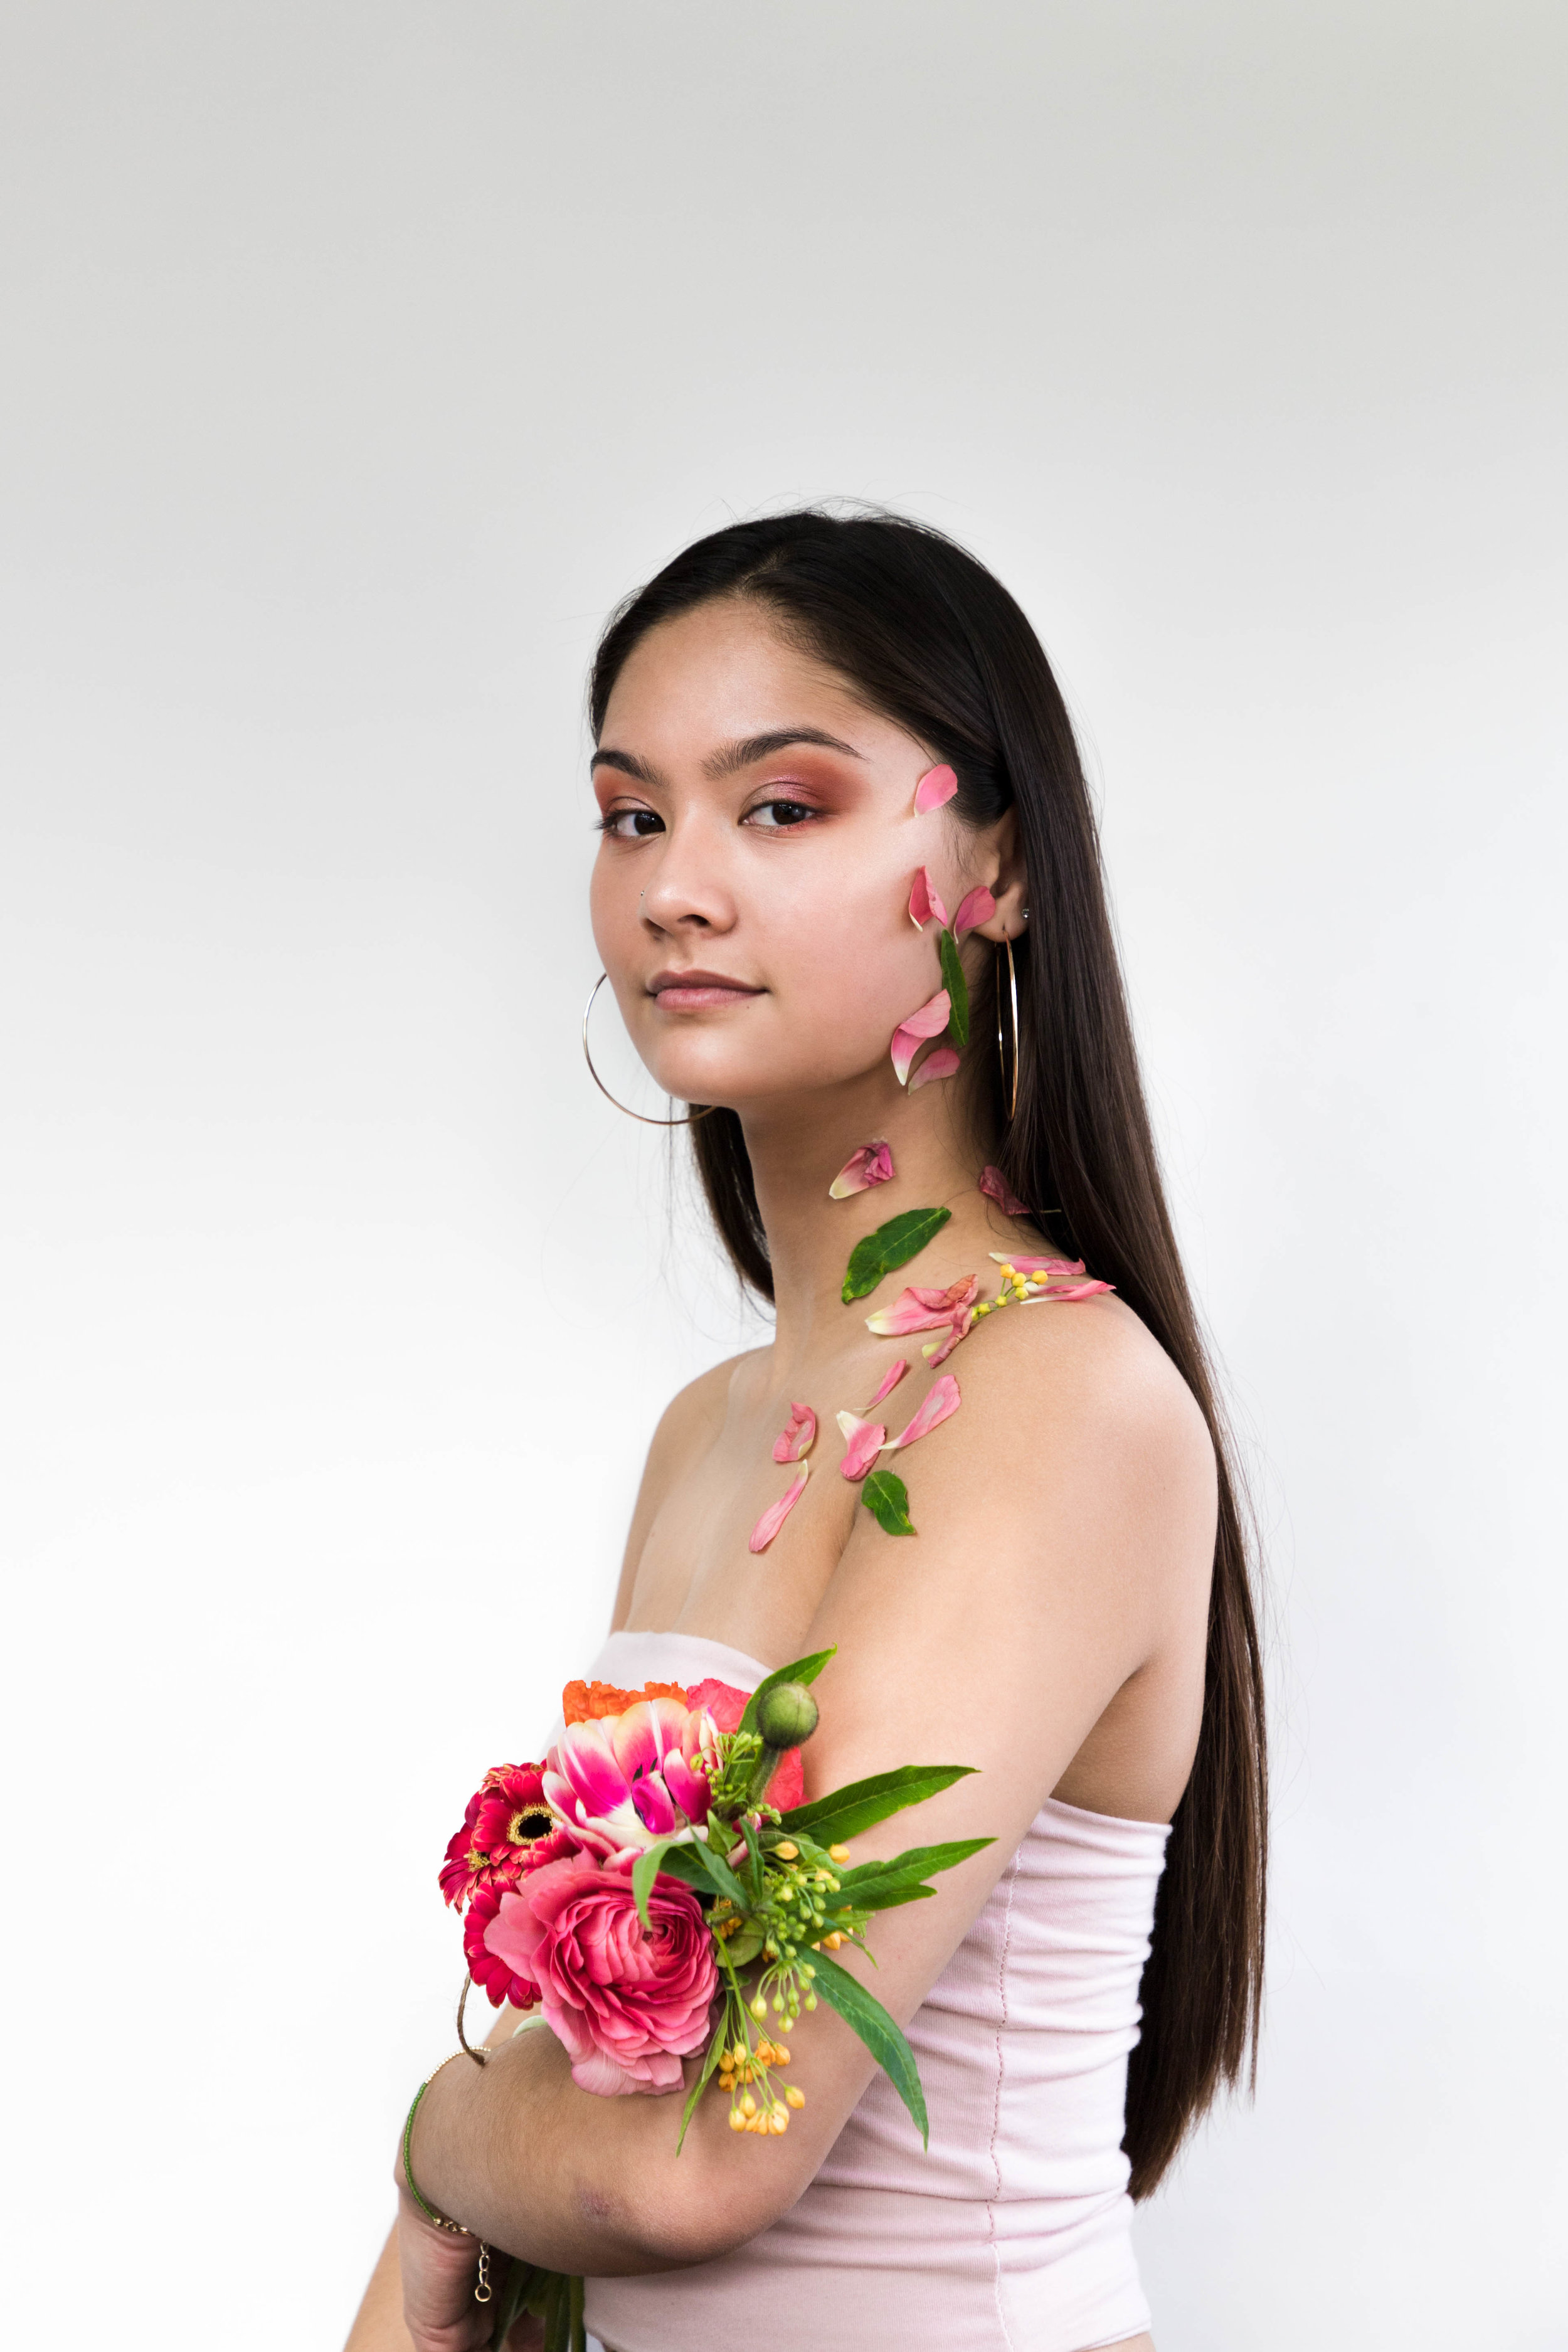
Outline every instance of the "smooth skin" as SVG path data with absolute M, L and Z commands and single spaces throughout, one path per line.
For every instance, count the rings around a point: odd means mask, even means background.
M 1187 1781 L 1199 1727 L 1215 1507 L 1215 1460 L 1199 1409 L 1164 1353 L 1117 1297 L 1005 1311 L 980 1323 L 950 1360 L 963 1407 L 902 1459 L 917 1538 L 886 1536 L 837 1471 L 837 1410 L 862 1410 L 896 1353 L 911 1368 L 885 1409 L 900 1427 L 931 1385 L 919 1341 L 875 1339 L 863 1318 L 910 1280 L 937 1286 L 993 1267 L 987 1252 L 1044 1246 L 975 1190 L 992 1139 L 972 1133 L 954 1082 L 902 1093 L 888 1058 L 892 1029 L 940 985 L 931 931 L 917 933 L 906 909 L 921 863 L 951 908 L 975 882 L 993 888 L 997 913 L 962 950 L 973 981 L 1026 917 L 1012 817 L 974 835 L 945 810 L 915 815 L 914 785 L 934 758 L 745 599 L 723 599 L 650 631 L 626 663 L 608 708 L 593 779 L 605 831 L 591 892 L 595 936 L 629 1033 L 658 1085 L 680 1099 L 729 1104 L 742 1116 L 778 1287 L 773 1343 L 714 1368 L 674 1399 L 654 1437 L 626 1549 L 614 1625 L 691 1631 L 773 1664 L 837 1643 L 818 1685 L 822 1726 L 805 1751 L 808 1794 L 913 1759 L 960 1759 L 979 1769 L 937 1799 L 856 1842 L 857 1862 L 921 1843 L 984 1835 L 996 1843 L 938 1881 L 936 1897 L 875 1922 L 876 1993 L 905 2022 L 931 1989 L 1047 1796 L 1113 1815 L 1166 1822 Z M 505 2036 L 489 2066 L 447 2065 L 420 2107 L 413 2157 L 423 2194 L 498 2247 L 588 2276 L 655 2271 L 712 2260 L 765 2230 L 804 2193 L 869 2081 L 873 2063 L 847 2026 L 822 2008 L 794 2032 L 791 2079 L 806 2095 L 784 2138 L 736 2140 L 722 2099 L 703 2100 L 677 2161 L 680 2095 L 599 2098 L 577 2091 L 552 2035 Z M 400 2217 L 350 2338 L 350 2352 L 468 2352 L 489 2326 L 471 2300 L 474 2249 L 431 2230 L 405 2193 L 398 2159 Z M 940 1202 L 952 1216 L 914 1265 L 847 1309 L 839 1288 L 852 1243 L 898 1211 Z M 794 1398 L 812 1402 L 821 1425 L 808 1488 L 769 1550 L 752 1557 L 747 1535 L 792 1475 L 771 1458 Z M 852 1151 L 874 1136 L 891 1143 L 897 1177 L 873 1193 L 835 1202 L 827 1186 Z

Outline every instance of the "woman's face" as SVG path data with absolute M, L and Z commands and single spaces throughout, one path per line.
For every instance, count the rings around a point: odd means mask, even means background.
M 630 1035 L 658 1086 L 675 1097 L 752 1109 L 885 1071 L 889 1096 L 898 1090 L 888 1055 L 894 1028 L 941 988 L 933 926 L 919 932 L 908 913 L 911 883 L 921 864 L 950 908 L 973 881 L 994 879 L 996 856 L 943 811 L 914 814 L 915 785 L 934 757 L 891 721 L 864 707 L 844 677 L 780 635 L 763 604 L 737 598 L 712 602 L 647 632 L 626 660 L 609 699 L 593 774 L 604 832 L 592 882 L 593 933 Z

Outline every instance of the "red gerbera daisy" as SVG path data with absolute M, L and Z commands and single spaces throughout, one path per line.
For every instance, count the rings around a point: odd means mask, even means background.
M 449 1842 L 438 1878 L 445 1901 L 460 1910 L 483 1889 L 498 1893 L 516 1885 L 522 1874 L 577 1851 L 576 1844 L 555 1820 L 543 1800 L 541 1764 L 493 1767 L 466 1808 L 463 1826 Z
M 531 2009 L 540 1999 L 539 1987 L 531 1980 L 515 1974 L 510 1963 L 489 1951 L 483 1941 L 486 1930 L 498 1913 L 505 1886 L 495 1883 L 476 1887 L 464 1925 L 464 1956 L 473 1982 L 484 1990 L 492 2005 L 498 2008 L 510 2001 L 517 2009 Z

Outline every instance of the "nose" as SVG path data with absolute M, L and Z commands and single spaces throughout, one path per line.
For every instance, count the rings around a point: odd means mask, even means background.
M 720 843 L 711 837 L 712 827 L 697 821 L 676 824 L 662 840 L 654 876 L 644 887 L 639 902 L 640 919 L 660 932 L 722 933 L 732 927 L 737 915 Z

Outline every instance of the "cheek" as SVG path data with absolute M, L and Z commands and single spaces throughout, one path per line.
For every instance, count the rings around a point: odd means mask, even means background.
M 608 968 L 618 954 L 624 955 L 628 941 L 635 939 L 638 901 L 637 887 L 624 871 L 619 872 L 601 849 L 592 869 L 589 890 L 589 910 L 592 933 L 602 960 Z
M 907 914 L 908 884 L 895 877 L 881 886 L 848 895 L 840 887 L 825 896 L 808 921 L 799 921 L 772 938 L 768 961 L 781 1012 L 798 1034 L 818 1039 L 833 1064 L 860 1065 L 886 1050 L 897 1024 L 935 994 L 942 983 L 933 928 L 918 933 Z

